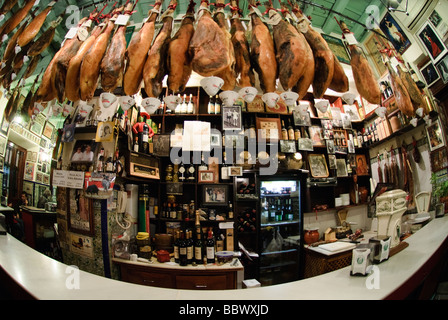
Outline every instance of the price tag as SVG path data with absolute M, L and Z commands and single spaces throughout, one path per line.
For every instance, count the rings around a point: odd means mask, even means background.
M 128 15 L 119 15 L 116 20 L 115 23 L 115 25 L 125 26 L 127 25 L 130 18 L 130 16 Z
M 349 45 L 356 45 L 358 43 L 353 33 L 345 33 L 344 36 Z
M 308 20 L 304 18 L 297 23 L 297 28 L 300 32 L 305 34 L 306 33 L 309 31 L 309 20 Z
M 89 32 L 84 28 L 82 27 L 78 29 L 77 34 L 79 40 L 81 41 L 85 41 L 89 35 Z
M 78 27 L 72 27 L 72 29 L 71 27 L 65 36 L 65 39 L 70 39 L 74 38 L 77 34 L 78 30 Z
M 270 10 L 269 13 L 269 19 L 265 22 L 271 25 L 278 25 L 278 24 L 282 19 L 282 17 L 276 12 L 272 10 Z

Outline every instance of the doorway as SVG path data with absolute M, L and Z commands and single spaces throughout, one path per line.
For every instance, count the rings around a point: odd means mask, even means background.
M 27 150 L 17 145 L 10 141 L 8 141 L 5 153 L 4 168 L 4 172 L 2 184 L 2 194 L 7 200 L 7 204 L 15 204 L 19 199 L 21 193 L 23 189 L 23 181 L 27 151 Z M 29 197 L 33 195 L 29 195 Z

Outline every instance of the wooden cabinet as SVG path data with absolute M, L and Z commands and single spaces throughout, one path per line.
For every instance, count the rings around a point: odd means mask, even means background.
M 197 290 L 220 290 L 241 288 L 241 284 L 243 279 L 244 269 L 240 263 L 234 267 L 225 265 L 221 266 L 213 265 L 189 267 L 171 266 L 155 262 L 152 264 L 135 262 L 114 258 L 113 261 L 119 265 L 121 274 L 121 280 L 136 284 L 166 288 Z

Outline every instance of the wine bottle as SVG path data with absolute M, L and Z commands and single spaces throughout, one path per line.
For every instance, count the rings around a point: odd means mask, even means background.
M 282 120 L 281 127 L 282 140 L 288 140 L 288 135 L 287 130 L 284 123 L 284 120 Z
M 182 114 L 186 114 L 188 109 L 186 100 L 186 94 L 184 94 L 183 101 L 181 105 L 181 108 L 180 113 Z
M 178 95 L 178 99 L 179 103 L 176 106 L 175 110 L 175 114 L 179 114 L 181 113 L 182 103 L 181 95 L 179 93 Z
M 214 102 L 212 97 L 210 97 L 208 105 L 208 114 L 214 114 L 215 112 L 215 107 Z
M 198 168 L 199 173 L 201 171 L 207 171 L 208 169 L 208 167 L 206 163 L 205 164 L 204 154 L 202 154 L 201 157 L 201 163 L 199 167 Z
M 180 231 L 179 253 L 179 265 L 182 266 L 187 266 L 188 263 L 187 258 L 187 243 L 185 237 L 185 235 L 183 231 Z
M 211 264 L 215 262 L 215 243 L 212 230 L 210 228 L 208 232 L 208 237 L 206 243 L 206 250 L 207 264 Z
M 216 114 L 220 114 L 221 112 L 221 102 L 218 95 L 216 95 L 215 100 L 214 109 L 214 113 Z
M 196 217 L 195 222 L 196 234 L 196 238 L 194 246 L 194 260 L 196 264 L 202 264 L 203 262 L 203 247 L 201 230 L 200 223 L 199 214 L 199 210 L 195 212 Z
M 256 138 L 256 128 L 254 123 L 254 119 L 252 117 L 251 120 L 249 130 L 249 136 L 248 136 L 250 140 L 255 140 Z
M 147 121 L 144 121 L 142 133 L 142 141 L 141 148 L 142 148 L 140 152 L 147 154 L 149 153 L 149 127 L 146 122 Z
M 192 102 L 193 97 L 192 94 L 190 94 L 189 99 L 187 106 L 187 113 L 189 114 L 193 114 L 194 112 L 194 108 L 193 101 Z
M 174 257 L 175 263 L 179 263 L 179 243 L 180 245 L 179 231 L 176 231 L 175 235 L 174 248 Z
M 288 134 L 288 139 L 292 141 L 293 141 L 295 137 L 294 132 L 294 131 L 293 127 L 291 123 L 291 119 L 289 117 L 288 119 L 288 126 L 287 130 Z
M 228 218 L 229 220 L 233 220 L 234 216 L 233 210 L 233 206 L 231 202 L 229 200 L 229 207 Z
M 226 154 L 227 153 L 223 152 L 224 159 L 221 168 L 221 180 L 224 181 L 228 181 L 230 178 L 229 173 L 229 169 L 226 163 Z
M 139 148 L 138 137 L 136 136 L 134 140 L 133 151 L 135 152 L 139 152 Z
M 193 263 L 194 251 L 194 242 L 192 238 L 192 232 L 193 231 L 189 230 L 187 231 L 186 232 L 187 238 L 186 242 L 187 248 L 187 264 L 191 264 Z

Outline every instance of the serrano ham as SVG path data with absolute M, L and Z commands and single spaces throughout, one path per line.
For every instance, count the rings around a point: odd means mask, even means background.
M 3 24 L 2 29 L 0 33 L 0 40 L 5 34 L 7 35 L 8 34 L 16 28 L 25 18 L 34 5 L 35 1 L 36 0 L 28 0 L 21 9 L 20 9 L 13 15 Z
M 397 69 L 399 76 L 408 92 L 409 95 L 413 106 L 414 107 L 414 111 L 420 108 L 426 109 L 425 108 L 425 102 L 422 95 L 421 90 L 420 90 L 410 74 L 408 69 L 402 64 L 400 64 L 397 68 Z
M 375 78 L 371 67 L 369 63 L 361 51 L 356 44 L 349 44 L 349 49 L 351 53 L 351 59 L 350 64 L 352 68 L 354 78 L 357 90 L 361 96 L 365 98 L 370 103 L 379 105 L 381 102 L 381 91 L 379 87 L 378 82 Z M 341 21 L 340 26 L 344 34 L 349 34 L 350 31 L 345 23 Z
M 214 76 L 226 70 L 233 62 L 229 48 L 229 40 L 224 30 L 213 20 L 208 7 L 209 5 L 207 0 L 202 0 L 198 12 L 198 21 L 196 29 L 190 43 L 190 49 L 193 55 L 192 64 L 193 70 L 204 77 Z
M 27 52 L 27 56 L 33 57 L 42 53 L 51 43 L 54 37 L 56 28 L 58 25 L 62 20 L 62 14 L 60 18 L 55 21 L 52 22 L 50 26 L 29 48 Z
M 17 4 L 18 0 L 12 0 L 8 1 L 5 1 L 0 9 L 0 15 L 4 14 L 8 12 Z
M 104 29 L 100 26 L 96 26 L 89 37 L 85 40 L 74 57 L 70 60 L 66 75 L 65 94 L 67 99 L 74 102 L 80 99 L 80 68 L 84 57 L 90 49 L 95 42 L 97 38 L 101 33 Z
M 341 64 L 335 55 L 333 53 L 334 57 L 334 72 L 332 80 L 329 86 L 330 89 L 335 91 L 337 92 L 344 93 L 348 91 L 349 89 L 349 81 L 347 76 Z
M 291 24 L 285 21 L 277 11 L 273 7 L 271 2 L 266 6 L 269 12 L 270 21 L 273 23 L 273 37 L 276 50 L 276 57 L 279 70 L 279 80 L 282 86 L 285 91 L 290 90 L 298 85 L 299 80 L 310 70 L 314 76 L 314 60 L 312 59 L 312 64 L 308 66 L 308 56 L 312 57 L 312 52 L 303 35 L 298 32 Z M 307 90 L 312 80 L 312 78 L 306 89 Z
M 101 63 L 101 84 L 103 91 L 112 92 L 118 87 L 122 85 L 125 62 L 126 44 L 127 46 L 125 35 L 126 29 L 126 25 L 120 25 L 113 36 L 111 42 Z M 133 3 L 128 3 L 124 14 L 130 16 L 133 9 Z
M 216 74 L 216 75 L 224 80 L 224 83 L 221 89 L 224 91 L 229 90 L 233 90 L 236 85 L 235 62 L 235 54 L 233 45 L 232 41 L 232 37 L 229 31 L 228 31 L 226 18 L 224 12 L 225 3 L 224 0 L 218 0 L 215 4 L 217 11 L 215 12 L 214 19 L 223 32 L 225 36 L 226 42 L 225 47 L 227 51 L 226 53 L 230 59 L 227 67 L 222 71 Z
M 54 75 L 56 67 L 56 63 L 65 55 L 67 51 L 75 51 L 80 45 L 80 41 L 77 35 L 71 39 L 67 39 L 61 49 L 58 51 L 50 62 L 46 69 L 43 76 L 42 81 L 36 93 L 36 102 L 46 101 L 50 101 L 56 98 L 57 93 L 56 88 L 54 82 L 55 78 Z M 83 18 L 78 24 L 81 28 L 88 18 Z
M 255 0 L 250 0 L 250 5 L 249 14 L 251 18 L 252 28 L 251 41 L 250 46 L 251 64 L 258 75 L 259 80 L 262 91 L 266 93 L 276 91 L 276 81 L 278 73 L 278 69 L 275 52 L 274 42 L 267 26 L 263 22 L 258 14 L 261 14 L 255 4 Z
M 192 72 L 192 56 L 189 50 L 189 44 L 194 32 L 194 9 L 195 3 L 191 0 L 190 1 L 186 15 L 182 21 L 179 29 L 171 40 L 169 44 L 167 59 L 168 76 L 167 81 L 168 88 L 175 94 L 184 91 Z
M 127 65 L 123 80 L 123 88 L 126 95 L 134 95 L 139 91 L 143 77 L 143 70 L 153 38 L 155 30 L 155 22 L 159 13 L 161 2 L 156 2 L 153 9 L 150 11 L 148 20 L 142 27 L 133 37 L 126 52 L 126 59 Z
M 105 29 L 98 37 L 83 59 L 80 69 L 80 97 L 84 102 L 92 99 L 96 90 L 100 74 L 100 65 L 107 49 L 110 38 L 115 25 L 111 19 L 107 18 L 105 20 L 106 25 Z M 112 13 L 115 18 L 119 15 L 117 14 L 122 11 L 122 8 L 118 8 Z
M 238 4 L 238 0 L 231 0 L 231 9 L 232 13 L 231 20 L 231 27 L 230 32 L 232 36 L 231 40 L 233 45 L 235 56 L 235 74 L 237 78 L 237 83 L 240 88 L 249 87 L 253 87 L 255 84 L 255 76 L 251 65 L 249 44 L 246 35 L 245 31 L 246 31 L 240 18 L 241 13 Z
M 32 41 L 39 32 L 43 25 L 47 16 L 52 9 L 53 8 L 52 6 L 48 6 L 48 7 L 41 11 L 29 24 L 25 29 L 23 33 L 19 36 L 17 42 L 20 47 L 24 47 L 25 46 Z
M 291 4 L 293 12 L 298 19 L 297 23 L 300 27 L 299 29 L 303 34 L 312 50 L 314 57 L 315 68 L 313 84 L 313 88 L 314 98 L 321 99 L 332 81 L 334 73 L 334 55 L 327 43 L 320 33 L 314 30 L 308 20 L 299 9 L 297 4 L 295 1 L 294 5 Z
M 146 92 L 149 97 L 159 97 L 162 91 L 163 83 L 163 79 L 167 73 L 166 57 L 171 36 L 173 21 L 173 17 L 174 11 L 177 5 L 177 0 L 171 0 L 167 10 L 162 16 L 162 21 L 163 25 L 155 39 L 148 54 L 143 71 L 143 78 Z

